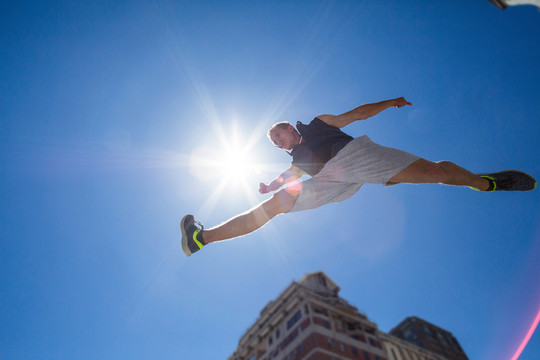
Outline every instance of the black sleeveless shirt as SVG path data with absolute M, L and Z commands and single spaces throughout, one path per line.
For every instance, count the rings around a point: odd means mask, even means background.
M 318 118 L 314 118 L 309 125 L 305 125 L 298 121 L 296 128 L 305 141 L 293 147 L 290 153 L 292 157 L 292 165 L 296 166 L 312 176 L 318 173 L 330 159 L 334 157 L 342 148 L 350 142 L 354 138 L 335 127 L 327 124 Z

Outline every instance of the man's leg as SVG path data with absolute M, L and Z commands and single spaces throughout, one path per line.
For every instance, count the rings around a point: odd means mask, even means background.
M 208 229 L 203 230 L 203 236 L 205 243 L 209 243 L 233 238 L 245 235 L 258 229 L 268 222 L 272 218 L 280 214 L 288 212 L 294 205 L 299 194 L 293 194 L 287 189 L 283 189 L 276 193 L 269 199 L 263 202 L 254 208 L 242 214 L 232 218 L 218 226 Z
M 230 239 L 244 235 L 257 230 L 278 214 L 286 213 L 292 209 L 300 193 L 300 192 L 293 187 L 289 187 L 281 190 L 273 195 L 271 198 L 263 202 L 254 208 L 242 214 L 232 218 L 218 226 L 208 229 L 202 229 L 202 224 L 198 227 L 192 215 L 187 215 L 181 220 L 182 246 L 184 253 L 188 256 L 199 250 L 208 243 Z
M 449 161 L 433 162 L 423 159 L 419 159 L 394 176 L 389 180 L 388 184 L 407 183 L 441 183 L 449 185 L 474 187 L 473 188 L 484 191 L 488 189 L 490 183 L 487 179 L 474 174 L 463 168 Z

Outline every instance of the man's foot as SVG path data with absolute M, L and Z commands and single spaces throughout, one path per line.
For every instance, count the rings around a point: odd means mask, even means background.
M 512 170 L 508 170 L 495 173 L 483 173 L 477 175 L 490 180 L 490 187 L 487 191 L 527 191 L 532 190 L 536 188 L 536 180 L 530 175 L 520 171 Z
M 194 253 L 202 249 L 205 244 L 202 238 L 202 234 L 203 226 L 201 223 L 195 221 L 193 215 L 187 215 L 182 218 L 180 225 L 182 237 L 181 242 L 183 251 L 187 257 Z

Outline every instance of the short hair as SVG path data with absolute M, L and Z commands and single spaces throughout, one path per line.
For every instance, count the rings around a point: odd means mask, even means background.
M 277 128 L 287 129 L 290 126 L 292 126 L 289 122 L 285 121 L 281 122 L 279 122 L 274 124 L 268 131 L 267 133 L 267 137 L 272 141 L 271 137 L 270 136 L 271 131 Z

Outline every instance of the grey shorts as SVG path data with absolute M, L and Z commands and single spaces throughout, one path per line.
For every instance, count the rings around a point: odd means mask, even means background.
M 351 141 L 330 160 L 325 165 L 322 170 L 310 179 L 300 183 L 301 192 L 290 212 L 312 209 L 328 203 L 343 201 L 355 194 L 364 183 L 371 183 L 387 185 L 388 180 L 421 157 L 417 156 L 404 151 L 379 145 L 373 142 L 368 136 L 364 135 Z

